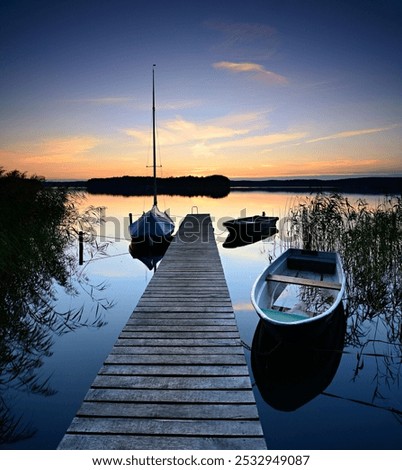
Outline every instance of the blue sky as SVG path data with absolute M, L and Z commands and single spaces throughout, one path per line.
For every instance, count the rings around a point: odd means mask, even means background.
M 230 177 L 258 177 L 331 175 L 402 174 L 402 3 L 398 1 L 304 1 L 169 1 L 15 1 L 3 0 L 0 7 L 2 22 L 0 33 L 1 95 L 0 166 L 42 175 L 49 179 L 148 174 L 147 164 L 151 157 L 151 64 L 156 63 L 158 148 L 163 166 L 161 176 L 224 174 Z

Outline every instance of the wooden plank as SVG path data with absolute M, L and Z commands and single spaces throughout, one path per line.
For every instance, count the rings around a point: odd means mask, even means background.
M 224 332 L 217 331 L 213 332 L 199 332 L 193 331 L 189 332 L 185 331 L 170 331 L 166 332 L 160 331 L 150 331 L 146 332 L 142 331 L 125 331 L 120 334 L 119 339 L 147 338 L 152 339 L 152 338 L 161 339 L 199 339 L 203 338 L 205 339 L 212 338 L 210 339 L 225 338 L 239 338 L 238 333 L 234 331 Z
M 210 319 L 206 318 L 204 319 L 200 318 L 182 317 L 173 321 L 176 326 L 181 326 L 185 327 L 190 326 L 236 326 L 236 322 L 234 318 L 224 319 Z M 134 314 L 128 321 L 127 325 L 153 325 L 155 329 L 161 326 L 165 326 L 172 325 L 172 321 L 168 319 L 152 319 L 152 315 L 141 317 L 137 319 Z
M 241 420 L 258 419 L 258 415 L 256 407 L 251 404 L 246 405 L 238 404 L 216 404 L 206 403 L 202 404 L 182 403 L 159 404 L 156 407 L 154 403 L 135 403 L 91 402 L 85 401 L 77 413 L 77 417 L 115 417 L 119 418 L 184 419 L 188 418 L 195 419 L 212 419 Z
M 154 390 L 150 394 L 148 390 L 128 389 L 98 388 L 99 389 L 91 388 L 86 395 L 85 400 L 89 401 L 135 403 L 151 403 L 155 404 L 172 403 L 178 404 L 183 403 L 214 404 L 233 404 L 236 406 L 240 404 L 255 404 L 254 393 L 250 390 L 209 390 L 207 394 L 204 390 L 170 390 L 162 389 Z
M 170 324 L 168 325 L 159 325 L 158 330 L 156 331 L 163 332 L 197 332 L 195 333 L 204 332 L 238 332 L 237 325 L 222 326 L 222 325 L 215 326 L 195 325 L 197 326 L 189 325 L 185 326 L 181 325 Z M 155 328 L 154 326 L 134 324 L 127 325 L 123 328 L 122 332 L 135 332 L 133 331 L 142 332 L 154 332 Z
M 118 364 L 109 364 L 103 366 L 100 370 L 98 374 L 103 375 L 134 376 L 160 376 L 158 377 L 173 376 L 177 377 L 184 376 L 217 376 L 222 377 L 229 376 L 233 377 L 238 376 L 248 376 L 248 369 L 246 365 L 202 365 L 198 364 L 194 365 L 189 364 L 183 365 L 160 365 L 148 364 L 144 365 Z
M 210 217 L 205 214 L 186 218 L 140 300 L 96 377 L 81 406 L 59 446 L 63 449 L 266 449 L 248 371 L 232 305 L 214 237 Z M 196 231 L 187 232 L 196 226 Z
M 195 311 L 189 312 L 188 309 L 184 309 L 181 311 L 168 309 L 164 310 L 157 308 L 148 307 L 142 311 L 137 311 L 133 319 L 149 319 L 150 315 L 152 316 L 152 319 L 167 319 L 166 313 L 170 314 L 169 315 L 169 319 L 182 319 L 186 320 L 193 319 L 235 319 L 234 313 L 229 311 L 225 312 L 218 311 L 214 312 L 209 312 Z
M 130 354 L 134 354 L 143 355 L 141 354 L 152 355 L 154 354 L 159 355 L 163 354 L 167 355 L 170 354 L 178 355 L 182 354 L 207 355 L 209 354 L 214 355 L 232 355 L 236 354 L 244 356 L 244 352 L 242 346 L 234 347 L 229 347 L 225 346 L 219 347 L 210 347 L 206 346 L 200 347 L 191 347 L 191 351 L 188 347 L 182 346 L 139 346 L 135 347 L 121 346 L 114 346 L 110 354 L 121 354 L 125 355 Z
M 217 313 L 224 312 L 233 314 L 233 307 L 228 304 L 226 305 L 221 303 L 217 305 L 204 305 L 180 303 L 180 305 L 173 303 L 160 301 L 153 305 L 147 305 L 148 303 L 142 304 L 144 303 L 139 304 L 136 309 L 136 312 L 140 313 L 143 312 L 155 312 L 155 310 L 160 313 L 161 312 L 185 312 L 190 313 L 194 312 L 209 313 Z
M 192 420 L 188 419 L 184 420 L 164 419 L 138 419 L 110 418 L 103 417 L 101 418 L 85 417 L 83 418 L 75 417 L 72 422 L 70 428 L 71 433 L 86 433 L 129 434 L 148 435 L 152 436 L 159 435 L 167 436 L 171 435 L 212 436 L 225 436 L 242 437 L 246 435 L 254 437 L 261 437 L 262 433 L 260 424 L 258 420 Z
M 114 345 L 119 346 L 173 346 L 187 346 L 191 347 L 198 346 L 204 346 L 208 347 L 215 346 L 240 346 L 241 344 L 239 339 L 235 338 L 223 338 L 214 339 L 216 338 L 202 339 L 172 339 L 174 338 L 166 339 L 144 338 L 119 338 Z
M 244 356 L 240 355 L 228 355 L 198 354 L 200 355 L 192 354 L 180 355 L 170 354 L 160 355 L 156 354 L 146 355 L 135 354 L 127 355 L 110 354 L 106 359 L 104 363 L 105 365 L 112 364 L 173 364 L 178 365 L 191 364 L 204 365 L 208 364 L 221 365 L 241 365 L 245 364 Z
M 339 283 L 317 280 L 306 278 L 301 278 L 292 276 L 282 275 L 270 274 L 266 277 L 267 281 L 279 282 L 283 283 L 300 285 L 314 287 L 329 289 L 338 290 L 342 289 L 342 285 Z
M 248 376 L 234 377 L 201 377 L 197 376 L 193 377 L 170 377 L 148 376 L 117 376 L 97 375 L 92 386 L 95 388 L 106 388 L 139 389 L 153 390 L 158 389 L 181 390 L 211 390 L 209 389 L 233 390 L 248 389 L 250 386 L 250 381 Z
M 61 450 L 77 449 L 88 450 L 124 450 L 131 449 L 152 450 L 156 449 L 163 450 L 229 450 L 233 449 L 240 450 L 255 450 L 266 449 L 265 441 L 263 437 L 254 438 L 246 437 L 211 437 L 199 436 L 195 437 L 173 436 L 154 436 L 151 440 L 148 436 L 93 434 L 76 433 L 66 435 L 59 446 Z

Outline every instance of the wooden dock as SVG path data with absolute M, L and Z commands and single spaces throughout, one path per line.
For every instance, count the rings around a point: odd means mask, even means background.
M 60 444 L 58 449 L 152 449 L 161 450 L 194 449 L 266 449 L 265 443 L 237 326 L 209 215 L 187 215 L 165 256 L 93 383 L 82 404 Z

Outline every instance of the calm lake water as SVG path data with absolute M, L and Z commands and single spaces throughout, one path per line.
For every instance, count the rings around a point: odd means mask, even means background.
M 250 351 L 258 323 L 258 317 L 250 302 L 250 290 L 255 279 L 273 257 L 277 256 L 291 243 L 286 234 L 286 213 L 301 195 L 284 193 L 234 192 L 224 199 L 171 197 L 160 196 L 159 207 L 170 211 L 178 226 L 183 217 L 192 210 L 211 214 L 220 254 L 243 342 L 268 448 L 275 449 L 402 449 L 401 337 L 396 343 L 389 343 L 386 326 L 377 320 L 366 321 L 351 335 L 353 319 L 348 320 L 345 331 L 341 322 L 327 341 L 309 348 L 299 344 L 290 349 L 279 349 L 272 359 L 276 373 L 266 381 Z M 82 327 L 61 336 L 54 335 L 50 356 L 44 358 L 36 374 L 42 379 L 50 378 L 48 384 L 54 392 L 46 396 L 26 392 L 22 389 L 8 389 L 2 395 L 3 404 L 15 421 L 19 421 L 18 428 L 26 430 L 31 437 L 2 445 L 2 449 L 55 449 L 66 431 L 93 380 L 142 294 L 153 273 L 128 254 L 128 213 L 139 214 L 151 205 L 151 198 L 87 195 L 81 206 L 104 206 L 105 225 L 97 228 L 99 243 L 109 242 L 105 252 L 92 253 L 93 258 L 86 252 L 84 266 L 77 268 L 75 295 L 60 288 L 56 289 L 55 309 L 60 312 L 77 309 L 90 320 L 100 314 L 106 325 L 99 328 Z M 225 219 L 262 213 L 279 217 L 279 233 L 273 237 L 250 245 L 229 249 L 222 246 L 227 234 L 222 224 Z M 267 337 L 265 346 L 272 349 L 276 345 Z M 370 196 L 365 199 L 375 202 L 378 198 Z M 352 201 L 358 198 L 350 195 Z

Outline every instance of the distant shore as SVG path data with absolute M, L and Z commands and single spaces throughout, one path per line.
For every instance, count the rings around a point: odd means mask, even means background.
M 267 191 L 272 192 L 277 191 L 306 192 L 310 193 L 325 192 L 353 193 L 370 194 L 402 194 L 402 177 L 355 177 L 351 178 L 327 179 L 293 179 L 279 180 L 271 179 L 258 181 L 254 180 L 241 180 L 231 181 L 231 191 Z
M 334 179 L 290 179 L 280 180 L 276 179 L 256 180 L 231 180 L 221 175 L 214 175 L 205 177 L 186 176 L 182 177 L 157 178 L 158 194 L 192 196 L 205 196 L 217 198 L 225 197 L 232 191 L 302 192 L 306 193 L 331 192 L 360 194 L 383 194 L 402 195 L 402 177 L 354 177 Z M 153 195 L 153 182 L 151 177 L 139 177 L 123 176 L 125 177 L 95 178 L 84 181 L 45 181 L 47 186 L 82 189 L 94 194 L 133 195 Z

